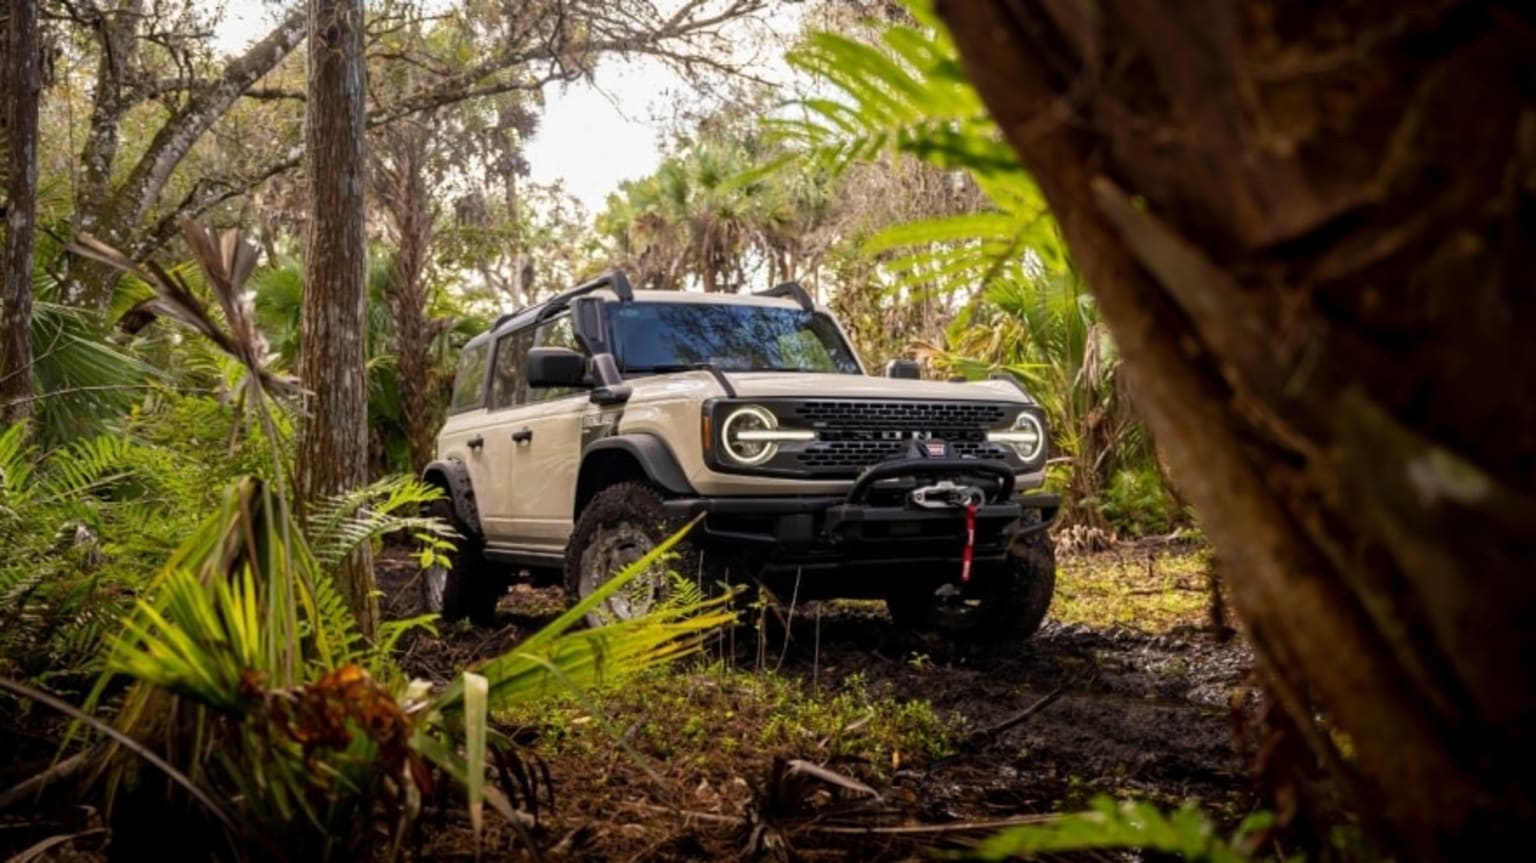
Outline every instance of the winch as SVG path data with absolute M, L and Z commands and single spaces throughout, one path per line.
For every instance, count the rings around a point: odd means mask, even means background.
M 980 488 L 970 485 L 961 485 L 948 479 L 930 485 L 919 487 L 910 492 L 909 500 L 916 506 L 928 509 L 936 509 L 978 507 L 985 501 L 985 494 Z
M 908 497 L 915 506 L 930 509 L 954 508 L 963 510 L 965 519 L 965 543 L 962 553 L 960 583 L 965 584 L 969 582 L 974 554 L 976 526 L 976 515 L 985 498 L 985 493 L 975 486 L 962 485 L 949 480 L 942 480 L 934 484 L 915 488 Z

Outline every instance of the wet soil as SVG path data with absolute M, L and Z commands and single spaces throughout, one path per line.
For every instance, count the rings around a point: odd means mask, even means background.
M 813 747 L 801 752 L 743 747 L 682 763 L 620 750 L 540 756 L 552 778 L 555 804 L 515 832 L 498 823 L 488 828 L 483 852 L 498 858 L 534 858 L 568 860 L 826 859 L 913 859 L 933 845 L 962 845 L 1003 821 L 1084 806 L 1096 794 L 1145 799 L 1171 806 L 1193 798 L 1223 823 L 1236 821 L 1253 806 L 1243 732 L 1254 696 L 1247 680 L 1253 657 L 1240 638 L 1224 638 L 1190 627 L 1163 634 L 1049 622 L 1027 643 L 973 650 L 898 631 L 877 603 L 843 603 L 803 608 L 784 626 L 769 627 L 756 644 L 744 637 L 724 658 L 738 668 L 782 675 L 815 692 L 834 693 L 851 679 L 894 700 L 923 699 L 954 728 L 952 753 L 889 765 L 837 763 Z M 401 659 L 411 675 L 440 681 L 476 659 L 502 652 L 560 612 L 562 600 L 554 591 L 517 587 L 500 604 L 497 628 L 447 627 L 439 637 L 409 636 L 400 644 Z M 431 859 L 473 859 L 475 846 L 462 817 L 452 814 L 423 832 L 414 854 Z M 398 617 L 416 608 L 410 561 L 386 559 L 380 573 L 389 611 Z M 835 780 L 788 782 L 781 771 L 797 757 L 866 783 L 879 797 L 853 792 Z M 744 709 L 734 722 L 762 721 Z M 679 685 L 687 685 L 688 669 L 677 669 Z

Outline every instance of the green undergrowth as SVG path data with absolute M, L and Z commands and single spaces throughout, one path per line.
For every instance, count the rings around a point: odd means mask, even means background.
M 1160 633 L 1201 628 L 1210 624 L 1210 575 L 1212 564 L 1208 548 L 1177 549 L 1125 546 L 1091 554 L 1065 555 L 1059 560 L 1056 592 L 1049 615 L 1058 622 L 1098 627 L 1125 626 L 1147 632 Z
M 612 752 L 618 744 L 627 745 L 640 755 L 677 764 L 718 765 L 722 758 L 758 764 L 772 757 L 854 760 L 866 764 L 873 779 L 885 778 L 904 762 L 942 757 L 954 752 L 954 742 L 962 730 L 955 720 L 942 719 L 926 701 L 897 698 L 852 673 L 835 683 L 813 687 L 803 680 L 764 671 L 716 666 L 658 669 L 596 691 L 585 697 L 563 696 L 534 710 L 513 709 L 497 716 L 501 724 L 520 730 L 545 757 L 593 756 Z

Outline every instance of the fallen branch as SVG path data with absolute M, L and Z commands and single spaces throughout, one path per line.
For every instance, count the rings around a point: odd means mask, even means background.
M 871 835 L 902 836 L 927 836 L 979 832 L 990 832 L 1021 825 L 1048 823 L 1060 816 L 1052 814 L 1031 814 L 993 820 L 958 822 L 924 825 L 890 826 L 848 826 L 809 824 L 800 829 L 824 834 L 848 836 Z
M 49 788 L 78 774 L 101 752 L 98 748 L 77 753 L 56 763 L 44 770 L 0 793 L 0 811 L 4 811 L 28 797 L 41 794 Z
M 1066 683 L 1062 683 L 1049 693 L 1016 714 L 990 727 L 972 733 L 965 741 L 966 747 L 976 747 L 995 738 L 1002 733 L 1024 722 L 1048 706 L 1059 697 L 1066 687 Z

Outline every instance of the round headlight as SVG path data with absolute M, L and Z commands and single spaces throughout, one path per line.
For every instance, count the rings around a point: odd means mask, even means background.
M 720 435 L 723 450 L 730 459 L 744 466 L 756 466 L 768 461 L 777 453 L 778 443 L 765 434 L 777 428 L 777 419 L 771 411 L 757 405 L 748 405 L 732 411 L 722 422 Z
M 1025 411 L 1018 415 L 1011 429 L 988 433 L 988 441 L 1009 445 L 1023 462 L 1032 462 L 1040 456 L 1045 444 L 1045 434 L 1040 422 L 1031 412 Z

